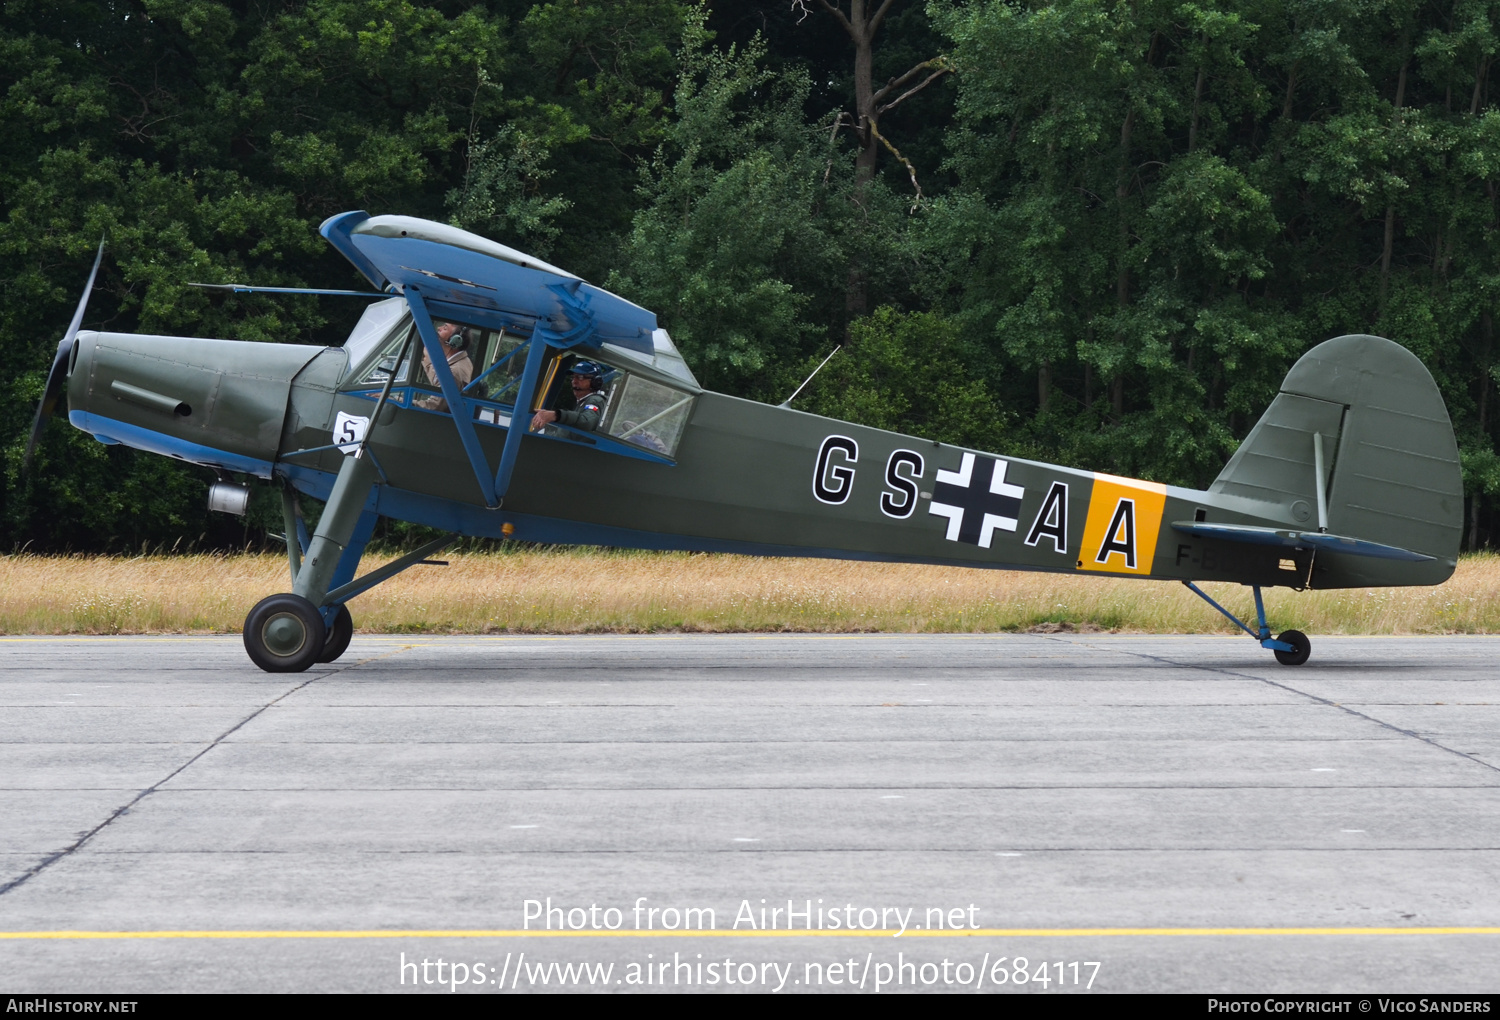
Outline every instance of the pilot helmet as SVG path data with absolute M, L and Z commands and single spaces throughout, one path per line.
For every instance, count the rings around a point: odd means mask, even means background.
M 602 380 L 604 368 L 597 364 L 587 360 L 574 363 L 569 370 L 570 375 L 579 375 L 592 378 L 597 382 Z

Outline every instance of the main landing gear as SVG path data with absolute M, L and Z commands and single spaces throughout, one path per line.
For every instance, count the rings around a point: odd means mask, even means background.
M 1253 630 L 1190 581 L 1183 580 L 1184 585 L 1259 642 L 1262 647 L 1272 650 L 1277 661 L 1284 665 L 1294 666 L 1304 664 L 1310 656 L 1311 644 L 1307 636 L 1298 630 L 1287 630 L 1273 638 L 1267 623 L 1260 586 L 1253 586 L 1253 590 L 1259 625 L 1258 631 Z
M 321 611 L 308 600 L 296 594 L 277 594 L 262 600 L 248 614 L 244 627 L 244 644 L 251 659 L 264 670 L 270 672 L 302 672 L 315 663 L 334 662 L 347 650 L 353 635 L 352 617 L 346 606 L 340 605 L 333 610 L 331 624 L 326 624 Z
M 301 672 L 318 662 L 334 662 L 347 648 L 352 635 L 352 619 L 343 603 L 350 596 L 348 583 L 334 587 L 337 580 L 347 581 L 353 574 L 374 525 L 375 515 L 364 508 L 378 475 L 371 458 L 346 455 L 312 539 L 307 544 L 305 562 L 301 556 L 304 527 L 293 493 L 283 489 L 284 521 L 293 586 L 293 593 L 273 595 L 259 602 L 246 617 L 243 635 L 246 651 L 256 664 L 268 672 Z
M 337 605 L 332 621 L 327 627 L 322 650 L 316 660 L 320 663 L 327 663 L 335 661 L 346 651 L 352 639 L 353 631 L 352 617 L 345 605 Z
M 245 648 L 253 661 L 267 672 L 302 672 L 318 660 L 326 641 L 326 629 L 318 608 L 306 599 L 294 594 L 277 594 L 262 600 L 251 610 L 246 619 L 243 633 Z
M 346 601 L 440 550 L 457 536 L 449 535 L 426 544 L 416 550 L 357 579 L 353 578 L 378 516 L 374 510 L 366 508 L 379 471 L 370 458 L 346 455 L 314 534 L 309 539 L 291 488 L 283 488 L 283 511 L 293 592 L 263 598 L 247 615 L 242 636 L 248 655 L 260 668 L 269 672 L 302 672 L 316 664 L 336 661 L 349 647 L 354 627 Z

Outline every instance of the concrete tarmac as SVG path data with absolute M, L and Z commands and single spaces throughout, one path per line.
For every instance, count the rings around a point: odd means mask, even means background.
M 357 637 L 341 662 L 297 676 L 261 674 L 235 637 L 0 638 L 0 993 L 215 991 L 505 992 L 553 990 L 1114 992 L 1452 994 L 1500 991 L 1500 647 L 1496 638 L 1314 638 L 1310 663 L 1284 668 L 1247 638 L 1062 635 Z

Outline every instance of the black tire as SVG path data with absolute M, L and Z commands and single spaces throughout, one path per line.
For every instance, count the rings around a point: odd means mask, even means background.
M 328 629 L 323 649 L 316 661 L 320 663 L 327 663 L 335 661 L 346 651 L 352 639 L 353 629 L 352 618 L 346 606 L 340 604 L 332 624 Z
M 1274 650 L 1275 657 L 1281 664 L 1292 666 L 1300 665 L 1306 662 L 1310 656 L 1311 644 L 1306 635 L 1297 630 L 1288 630 L 1277 636 L 1277 640 L 1291 645 L 1293 650 L 1285 651 L 1278 649 Z
M 313 665 L 325 646 L 326 630 L 320 612 L 310 601 L 294 594 L 277 594 L 262 600 L 247 614 L 243 636 L 246 651 L 258 667 L 269 672 L 301 672 Z

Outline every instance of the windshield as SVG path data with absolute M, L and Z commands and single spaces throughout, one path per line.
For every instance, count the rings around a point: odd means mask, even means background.
M 407 316 L 407 304 L 403 298 L 392 298 L 370 303 L 343 346 L 348 358 L 347 365 L 359 367 L 375 349 L 392 337 L 402 319 Z M 405 330 L 399 330 L 404 336 Z
M 404 383 L 409 379 L 413 353 L 412 346 L 407 342 L 414 332 L 414 328 L 408 324 L 406 328 L 389 335 L 377 356 L 373 358 L 357 378 L 357 385 L 382 386 L 391 376 L 392 370 L 396 371 L 396 383 Z M 402 359 L 398 370 L 397 357 Z
M 682 381 L 697 389 L 699 384 L 665 329 L 657 328 L 652 335 L 652 352 L 650 356 L 606 342 L 600 347 L 610 357 L 628 363 L 641 363 Z

